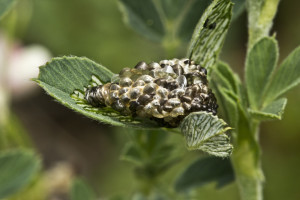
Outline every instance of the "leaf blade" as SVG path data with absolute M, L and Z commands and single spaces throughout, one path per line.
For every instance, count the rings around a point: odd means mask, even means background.
M 71 187 L 71 200 L 94 200 L 96 199 L 95 195 L 96 196 L 90 187 L 82 180 L 78 178 L 74 180 Z
M 230 125 L 234 128 L 238 127 L 237 126 L 238 116 L 238 109 L 236 101 L 229 95 L 229 91 L 227 89 L 223 88 L 219 88 L 219 91 L 222 97 L 222 99 L 224 103 L 224 107 L 226 118 L 227 118 Z
M 264 101 L 264 96 L 263 96 L 266 91 L 266 87 L 276 66 L 277 61 L 278 57 L 278 47 L 277 43 L 275 39 L 270 37 L 264 37 L 256 43 L 254 45 L 247 56 L 246 61 L 245 75 L 248 95 L 251 108 L 255 110 L 259 110 Z
M 221 109 L 224 111 L 226 122 L 228 122 L 231 127 L 235 128 L 237 127 L 238 113 L 237 103 L 241 101 L 240 95 L 240 91 L 239 86 L 240 88 L 241 83 L 237 75 L 231 69 L 228 64 L 227 64 L 223 62 L 218 62 L 211 74 L 211 82 L 216 92 L 217 93 L 215 93 L 219 103 Z
M 209 0 L 196 0 L 194 1 L 190 1 L 189 10 L 188 8 L 185 12 L 183 9 L 182 13 L 183 17 L 181 19 L 177 19 L 179 22 L 180 23 L 176 31 L 176 35 L 181 39 L 184 41 L 189 41 L 191 38 L 193 34 L 193 32 L 198 22 L 205 10 L 211 3 L 211 1 Z M 186 3 L 186 0 L 182 0 L 185 1 Z
M 212 73 L 212 79 L 214 79 L 217 83 L 218 81 L 218 86 L 221 82 L 221 86 L 228 90 L 233 92 L 234 94 L 238 94 L 238 88 L 240 84 L 240 81 L 237 74 L 235 74 L 227 63 L 222 62 L 218 62 L 216 66 L 216 67 Z
M 40 68 L 40 72 L 38 78 L 34 80 L 51 96 L 67 107 L 86 116 L 104 123 L 123 127 L 127 126 L 139 128 L 154 128 L 159 126 L 156 123 L 147 119 L 132 118 L 129 116 L 124 116 L 117 112 L 107 107 L 101 108 L 94 108 L 94 110 L 87 109 L 76 102 L 71 96 L 74 90 L 82 90 L 89 85 L 93 75 L 96 75 L 100 80 L 103 83 L 109 82 L 113 74 L 111 71 L 100 65 L 86 58 L 72 57 L 63 56 L 65 57 L 55 58 L 50 62 Z M 91 106 L 85 102 L 83 102 L 87 107 Z
M 12 9 L 15 4 L 16 4 L 17 0 L 0 0 L 0 20 Z
M 5 151 L 0 153 L 0 197 L 1 199 L 17 192 L 18 191 L 31 181 L 33 177 L 37 172 L 40 168 L 40 162 L 36 155 L 31 151 L 19 150 L 15 150 L 13 151 Z
M 232 20 L 234 20 L 238 18 L 242 13 L 245 9 L 246 7 L 245 3 L 246 5 L 246 0 L 232 0 L 233 4 L 234 2 L 233 12 L 233 16 Z
M 177 42 L 186 41 L 190 40 L 193 30 L 202 14 L 207 6 L 211 3 L 211 0 L 179 0 L 175 1 L 169 0 L 148 0 L 144 1 L 126 0 L 119 0 L 120 9 L 123 15 L 124 22 L 128 25 L 134 30 L 141 35 L 153 41 L 162 43 L 167 42 Z M 150 20 L 152 23 L 148 24 Z
M 233 181 L 234 181 L 234 173 L 229 159 L 223 159 L 215 157 L 208 157 L 206 158 L 201 158 L 195 161 L 188 166 L 180 175 L 177 179 L 174 186 L 176 191 L 182 192 L 198 187 L 200 187 L 211 182 L 217 182 L 217 187 L 221 187 Z
M 127 143 L 122 152 L 120 159 L 124 161 L 130 162 L 136 165 L 142 165 L 143 161 L 143 159 L 140 152 L 133 143 Z
M 222 157 L 226 157 L 230 155 L 233 148 L 229 141 L 229 137 L 224 133 L 228 130 L 232 128 L 226 126 L 228 125 L 224 121 L 215 116 L 210 113 L 204 112 L 194 112 L 189 115 L 185 118 L 183 120 L 180 126 L 181 130 L 185 137 L 188 150 L 201 150 L 215 156 Z
M 281 98 L 269 104 L 260 111 L 251 110 L 251 109 L 249 110 L 250 114 L 256 118 L 256 119 L 261 121 L 270 120 L 281 120 L 284 112 L 285 107 L 287 103 L 287 99 L 285 98 Z
M 289 90 L 296 86 L 300 83 L 300 46 L 293 51 L 293 52 L 289 54 L 287 58 L 283 61 L 278 70 L 275 74 L 267 90 L 266 95 L 266 103 L 270 103 L 271 102 Z
M 125 23 L 127 24 L 136 31 L 140 34 L 150 39 L 158 42 L 161 41 L 165 32 L 165 28 L 164 28 L 162 20 L 152 0 L 134 1 L 136 0 L 120 0 L 119 3 L 121 12 L 123 13 Z
M 200 19 L 197 25 L 193 34 L 192 39 L 188 48 L 187 56 L 204 67 L 210 69 L 215 63 L 224 41 L 231 19 L 232 13 L 232 3 L 228 0 L 220 0 L 218 1 L 214 1 L 206 10 Z

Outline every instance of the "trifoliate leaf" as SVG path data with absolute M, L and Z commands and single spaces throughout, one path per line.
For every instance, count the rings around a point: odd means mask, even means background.
M 211 0 L 175 0 L 177 1 L 169 0 L 145 0 L 141 1 L 131 0 L 120 0 L 120 6 L 123 16 L 125 23 L 127 24 L 134 30 L 143 36 L 151 40 L 158 42 L 169 41 L 170 42 L 186 41 L 190 40 L 191 36 L 196 25 L 199 19 L 205 10 L 211 2 Z
M 185 118 L 180 125 L 182 133 L 184 134 L 187 144 L 187 148 L 190 150 L 201 150 L 215 156 L 222 157 L 227 157 L 231 154 L 233 147 L 230 143 L 230 139 L 225 133 L 226 131 L 231 129 L 224 121 L 216 116 L 214 116 L 210 113 L 204 112 L 196 112 L 192 113 Z

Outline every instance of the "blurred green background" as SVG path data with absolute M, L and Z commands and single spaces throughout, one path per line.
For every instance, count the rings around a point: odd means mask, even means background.
M 104 65 L 116 73 L 124 67 L 133 67 L 137 62 L 142 60 L 147 62 L 159 60 L 165 58 L 166 54 L 161 46 L 145 39 L 124 25 L 121 14 L 118 9 L 117 0 L 21 0 L 16 6 L 14 10 L 1 21 L 1 29 L 25 46 L 32 44 L 40 44 L 49 49 L 53 56 L 71 55 L 84 56 Z M 70 163 L 75 174 L 85 176 L 99 196 L 106 197 L 131 195 L 137 183 L 132 174 L 132 165 L 119 160 L 121 150 L 128 138 L 124 133 L 125 131 L 100 124 L 71 111 L 55 102 L 39 88 L 36 93 L 22 98 L 12 97 L 11 108 L 29 135 L 35 147 L 42 157 L 45 169 L 49 169 L 60 162 Z M 263 166 L 266 180 L 264 192 L 266 200 L 288 199 L 293 200 L 300 199 L 299 183 L 300 173 L 299 169 L 300 161 L 300 125 L 299 121 L 300 105 L 300 95 L 299 86 L 288 93 L 288 104 L 282 121 L 270 122 L 263 123 L 260 136 L 262 148 Z M 300 44 L 300 30 L 299 26 L 300 13 L 298 9 L 300 5 L 300 1 L 281 1 L 272 31 L 279 41 L 280 53 L 280 62 L 295 48 Z M 221 59 L 227 61 L 242 77 L 247 40 L 247 24 L 246 13 L 242 13 L 232 24 L 221 54 Z M 238 191 L 234 183 L 219 190 L 213 189 L 215 185 L 211 184 L 200 189 L 195 193 L 196 199 L 231 199 L 238 199 Z M 166 184 L 171 185 L 179 172 L 199 154 L 191 151 L 181 162 L 164 176 Z M 178 148 L 185 152 L 183 140 L 179 135 L 171 135 L 171 140 L 178 144 Z M 186 45 L 182 45 L 180 52 L 185 52 Z

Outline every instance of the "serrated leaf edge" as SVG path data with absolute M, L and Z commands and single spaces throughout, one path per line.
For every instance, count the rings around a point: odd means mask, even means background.
M 198 144 L 197 146 L 191 147 L 189 147 L 186 143 L 186 148 L 189 150 L 200 150 L 202 149 L 198 147 L 202 146 L 207 141 L 217 136 L 224 134 L 225 137 L 230 141 L 230 139 L 227 134 L 224 133 L 229 130 L 233 130 L 234 128 L 228 126 L 226 122 L 222 119 L 218 118 L 218 117 L 213 115 L 210 113 L 205 112 L 201 111 L 203 112 L 196 112 L 192 113 L 184 118 L 180 125 L 180 127 L 184 124 L 188 117 L 188 116 L 192 117 L 192 115 L 202 114 L 208 114 L 212 116 L 214 118 L 218 120 L 222 123 L 222 130 L 215 134 L 207 138 L 203 141 Z M 233 147 L 231 143 L 229 142 L 228 141 L 228 145 L 233 149 Z M 185 135 L 186 135 L 186 133 L 182 133 Z M 212 154 L 216 156 L 218 155 L 214 154 Z M 229 156 L 232 152 L 228 155 Z M 226 126 L 228 127 L 223 127 Z M 221 155 L 220 157 L 222 157 Z

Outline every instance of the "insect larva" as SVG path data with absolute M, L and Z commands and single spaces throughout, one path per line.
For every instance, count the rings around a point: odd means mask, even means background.
M 175 59 L 169 60 L 163 60 L 159 62 L 153 62 L 149 64 L 140 61 L 134 68 L 125 68 L 115 77 L 113 83 L 100 84 L 96 86 L 89 87 L 85 92 L 85 100 L 94 107 L 104 107 L 108 106 L 125 115 L 144 117 L 153 119 L 159 122 L 164 126 L 171 127 L 177 127 L 180 121 L 191 112 L 202 111 L 210 112 L 216 116 L 218 106 L 214 95 L 208 85 L 206 69 L 189 59 Z

